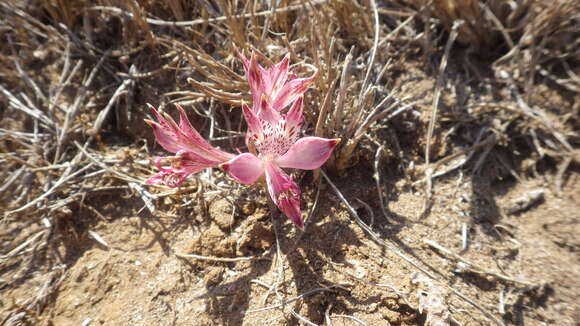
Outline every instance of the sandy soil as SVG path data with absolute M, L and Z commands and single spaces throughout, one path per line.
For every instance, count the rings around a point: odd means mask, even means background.
M 58 290 L 44 309 L 41 320 L 56 325 L 77 325 L 89 320 L 96 325 L 282 325 L 298 323 L 288 311 L 293 311 L 320 325 L 328 315 L 334 325 L 352 325 L 354 316 L 369 325 L 422 325 L 427 317 L 417 311 L 417 290 L 428 290 L 423 283 L 413 284 L 411 278 L 418 271 L 389 251 L 373 242 L 352 219 L 330 187 L 322 184 L 317 206 L 309 219 L 304 232 L 298 231 L 289 223 L 276 216 L 273 225 L 263 199 L 242 201 L 241 210 L 232 212 L 230 200 L 219 195 L 209 196 L 208 215 L 201 214 L 190 203 L 173 216 L 153 216 L 139 211 L 144 204 L 129 199 L 100 204 L 106 220 L 92 221 L 80 212 L 72 218 L 77 224 L 60 249 L 67 272 L 54 268 L 35 271 L 18 286 L 4 289 L 1 302 L 4 308 L 22 304 L 51 280 L 60 282 Z M 541 178 L 521 182 L 505 181 L 490 185 L 486 199 L 481 199 L 470 178 L 456 174 L 439 185 L 433 210 L 426 218 L 418 218 L 423 198 L 403 179 L 389 181 L 390 194 L 387 200 L 387 217 L 377 213 L 373 220 L 362 204 L 353 203 L 364 220 L 372 225 L 386 242 L 394 245 L 410 258 L 444 281 L 430 285 L 443 294 L 445 304 L 460 325 L 491 324 L 476 309 L 450 293 L 444 285 L 452 286 L 507 323 L 517 325 L 574 325 L 579 318 L 578 311 L 580 268 L 578 264 L 580 193 L 580 181 L 575 175 L 567 185 L 565 194 L 556 196 Z M 353 168 L 349 178 L 332 177 L 346 196 L 376 204 L 376 189 L 360 168 Z M 510 215 L 504 214 L 520 196 L 537 189 L 545 190 L 543 200 L 522 212 Z M 425 240 L 434 241 L 481 269 L 508 278 L 503 280 L 462 267 L 449 255 L 433 250 Z M 253 260 L 229 262 L 180 257 L 175 254 L 192 254 L 210 257 L 257 257 Z M 492 216 L 474 215 L 478 211 L 495 211 L 500 215 L 491 223 Z M 281 257 L 276 255 L 274 227 L 279 235 Z M 462 249 L 462 227 L 467 228 L 467 249 Z M 261 198 L 258 189 L 252 189 L 246 194 L 251 198 Z M 90 237 L 89 230 L 99 235 L 106 246 Z M 30 233 L 39 232 L 40 226 L 29 226 Z M 11 242 L 8 233 L 3 232 L 3 243 Z M 6 272 L 4 280 L 18 276 Z M 280 307 L 280 300 L 292 301 Z

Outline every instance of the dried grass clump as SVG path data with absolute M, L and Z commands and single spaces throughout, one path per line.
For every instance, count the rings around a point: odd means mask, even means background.
M 474 52 L 481 53 L 497 53 L 498 47 L 501 43 L 497 43 L 502 34 L 509 30 L 511 34 L 520 32 L 527 18 L 532 0 L 520 0 L 509 3 L 499 0 L 491 0 L 487 1 L 477 0 L 433 0 L 431 6 L 427 5 L 425 1 L 412 1 L 416 6 L 421 5 L 426 5 L 424 14 L 437 18 L 442 25 L 449 31 L 455 21 L 461 20 L 465 23 L 459 27 L 457 41 L 470 46 Z
M 439 115 L 445 119 L 447 125 L 465 135 L 481 130 L 479 136 L 471 136 L 470 145 L 473 151 L 482 147 L 481 155 L 475 162 L 474 171 L 478 171 L 490 157 L 517 179 L 522 170 L 529 172 L 536 171 L 540 162 L 555 160 L 559 165 L 555 180 L 556 187 L 561 190 L 563 174 L 571 163 L 578 160 L 578 105 L 574 104 L 580 97 L 580 81 L 572 67 L 579 65 L 580 43 L 580 26 L 578 22 L 580 5 L 577 1 L 561 0 L 550 2 L 527 0 L 506 2 L 502 1 L 472 1 L 434 0 L 431 7 L 427 1 L 412 1 L 423 23 L 417 26 L 423 30 L 422 39 L 423 57 L 439 58 L 442 52 L 442 40 L 453 43 L 448 56 L 444 55 L 441 61 L 449 62 L 448 69 L 439 70 L 435 94 L 454 92 L 453 97 L 445 99 L 449 108 L 440 111 Z M 453 154 L 439 159 L 434 165 L 426 168 L 427 180 L 431 180 L 430 171 L 434 171 L 457 156 Z M 439 103 L 438 99 L 433 102 L 430 126 L 441 126 L 438 115 Z M 429 166 L 429 146 L 432 140 L 428 137 L 426 159 Z M 464 96 L 456 93 L 457 89 L 469 92 Z M 487 87 L 491 92 L 481 92 L 482 87 Z M 475 88 L 481 91 L 471 93 Z M 453 42 L 451 35 L 457 36 Z M 466 79 L 471 82 L 463 84 Z
M 580 93 L 580 79 L 574 69 L 580 62 L 580 2 L 571 0 L 559 0 L 551 2 L 534 1 L 530 7 L 526 19 L 522 22 L 521 33 L 514 37 L 507 33 L 503 33 L 506 42 L 509 46 L 509 52 L 494 63 L 494 67 L 509 66 L 514 70 L 514 77 L 524 82 L 526 92 L 533 92 L 532 87 L 545 78 L 574 93 Z
M 511 61 L 518 64 L 519 74 L 526 76 L 535 75 L 547 75 L 546 70 L 552 72 L 555 65 L 568 71 L 579 63 L 580 45 L 580 28 L 578 22 L 580 11 L 580 2 L 572 0 L 541 1 L 521 0 L 508 2 L 497 0 L 469 0 L 465 1 L 453 0 L 434 0 L 431 7 L 426 1 L 411 1 L 415 7 L 421 7 L 423 20 L 427 21 L 434 17 L 447 31 L 451 31 L 454 22 L 464 21 L 458 30 L 457 42 L 469 46 L 468 53 L 480 56 L 498 58 L 494 66 Z M 572 88 L 578 92 L 578 86 Z

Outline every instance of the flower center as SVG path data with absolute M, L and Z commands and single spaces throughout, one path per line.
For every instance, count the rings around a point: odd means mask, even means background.
M 253 135 L 251 139 L 259 153 L 267 158 L 272 159 L 284 155 L 289 149 L 298 139 L 298 128 L 294 127 L 288 127 L 285 120 L 281 119 L 277 124 L 271 124 L 267 122 L 263 122 L 263 133 L 260 135 Z

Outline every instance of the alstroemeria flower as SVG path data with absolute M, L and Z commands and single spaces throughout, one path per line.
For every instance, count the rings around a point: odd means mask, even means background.
M 160 172 L 146 180 L 146 184 L 164 184 L 170 187 L 177 187 L 191 174 L 196 173 L 206 168 L 215 167 L 234 158 L 234 155 L 220 150 L 212 146 L 204 140 L 202 136 L 193 128 L 188 119 L 185 112 L 181 106 L 177 105 L 176 106 L 180 114 L 180 121 L 178 125 L 168 114 L 161 114 L 153 107 L 150 104 L 149 107 L 156 118 L 157 122 L 145 120 L 153 129 L 156 140 L 163 148 L 172 153 L 177 154 L 174 156 L 159 158 L 155 158 L 153 162 Z M 170 163 L 169 167 L 164 167 L 160 166 L 165 162 Z
M 308 170 L 317 169 L 327 161 L 339 140 L 314 137 L 298 137 L 303 118 L 303 101 L 302 96 L 314 79 L 314 75 L 307 78 L 289 78 L 288 69 L 289 59 L 288 55 L 280 62 L 267 69 L 258 64 L 254 54 L 250 60 L 240 54 L 249 84 L 253 100 L 252 108 L 242 104 L 243 113 L 249 128 L 246 140 L 251 153 L 244 153 L 236 156 L 213 147 L 191 126 L 183 109 L 178 105 L 180 120 L 178 125 L 170 116 L 160 114 L 150 105 L 151 110 L 157 121 L 147 121 L 154 131 L 157 142 L 166 150 L 176 154 L 169 157 L 157 158 L 152 162 L 160 171 L 145 182 L 152 184 L 163 184 L 173 187 L 180 185 L 189 175 L 211 167 L 220 167 L 235 180 L 244 184 L 253 184 L 264 174 L 268 191 L 274 203 L 296 226 L 303 227 L 300 209 L 300 189 L 293 180 L 282 168 L 294 168 Z M 287 106 L 291 106 L 286 114 L 281 113 Z M 166 167 L 162 166 L 165 162 L 170 164 Z
M 303 94 L 314 80 L 316 73 L 309 77 L 303 78 L 289 77 L 289 55 L 286 55 L 283 60 L 269 68 L 265 68 L 258 64 L 255 54 L 252 53 L 251 59 L 247 59 L 243 54 L 239 53 L 247 78 L 252 96 L 253 109 L 257 110 L 259 117 L 266 108 L 262 104 L 264 99 L 275 111 L 281 111 L 292 103 Z
M 263 97 L 260 104 L 265 108 L 261 117 L 246 105 L 242 105 L 243 112 L 248 125 L 248 145 L 254 148 L 259 152 L 258 156 L 250 153 L 243 153 L 220 165 L 231 177 L 243 184 L 253 184 L 265 173 L 269 193 L 273 201 L 288 218 L 299 227 L 304 227 L 300 212 L 300 189 L 288 174 L 284 172 L 281 168 L 294 168 L 306 170 L 317 169 L 328 160 L 338 140 L 315 137 L 304 137 L 299 139 L 299 131 L 303 118 L 302 110 L 303 104 L 300 96 L 292 105 L 285 117 L 273 109 Z

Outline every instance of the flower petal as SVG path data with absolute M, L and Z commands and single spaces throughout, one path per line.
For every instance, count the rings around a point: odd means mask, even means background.
M 234 179 L 239 182 L 243 184 L 252 184 L 262 175 L 264 171 L 264 167 L 263 163 L 260 159 L 253 155 L 249 153 L 244 153 L 235 157 L 229 161 L 220 165 L 223 170 Z
M 225 161 L 220 160 L 212 159 L 194 152 L 188 151 L 179 151 L 174 157 L 168 158 L 173 168 L 181 170 L 186 171 L 190 174 L 192 173 L 196 173 L 207 168 L 217 167 Z
M 173 188 L 177 187 L 183 183 L 189 174 L 181 173 L 174 173 L 170 171 L 161 171 L 144 181 L 147 184 L 151 184 L 155 185 L 162 184 L 169 187 Z
M 266 96 L 262 95 L 260 102 L 260 104 L 258 107 L 257 113 L 259 117 L 260 118 L 266 121 L 272 125 L 276 125 L 282 118 L 282 117 L 278 111 L 273 108 L 267 100 Z
M 268 69 L 266 71 L 267 78 L 264 79 L 265 85 L 264 89 L 267 95 L 271 98 L 275 97 L 278 92 L 286 82 L 288 77 L 289 57 L 288 53 L 280 62 L 274 65 Z
M 152 113 L 156 117 L 157 122 L 145 120 L 153 129 L 157 142 L 165 149 L 170 152 L 175 153 L 182 150 L 195 152 L 209 160 L 225 162 L 233 157 L 233 155 L 218 149 L 210 145 L 192 126 L 188 120 L 183 108 L 177 105 L 180 115 L 180 121 L 179 126 L 168 114 L 160 114 L 153 106 L 148 105 Z
M 290 176 L 289 176 L 277 166 L 271 163 L 266 163 L 266 179 L 269 193 L 273 201 L 277 206 L 294 224 L 300 228 L 304 227 L 300 211 L 300 189 L 292 179 Z
M 151 164 L 155 165 L 160 172 L 159 172 L 146 180 L 145 181 L 146 184 L 160 184 L 164 183 L 164 177 L 167 173 L 170 170 L 165 168 L 161 167 L 161 161 L 165 159 L 161 157 L 157 157 L 151 160 Z
M 302 96 L 309 86 L 315 79 L 315 75 L 307 78 L 297 78 L 287 81 L 284 85 L 276 95 L 271 104 L 274 109 L 278 111 L 282 110 L 299 97 Z
M 253 52 L 251 57 L 249 66 L 246 72 L 246 75 L 252 96 L 254 105 L 258 102 L 264 93 L 264 80 L 263 76 L 264 74 L 264 70 L 258 63 L 256 57 Z
M 180 116 L 179 130 L 181 135 L 188 144 L 188 149 L 193 151 L 197 150 L 201 150 L 214 159 L 226 161 L 234 156 L 229 153 L 227 153 L 216 148 L 210 145 L 197 131 L 191 124 L 187 117 L 184 109 L 178 104 L 176 104 L 177 109 L 179 110 Z
M 157 142 L 166 150 L 170 152 L 175 153 L 181 149 L 181 145 L 176 141 L 174 134 L 165 129 L 159 124 L 156 122 L 146 119 L 145 121 L 153 130 L 154 135 Z
M 251 109 L 244 103 L 243 105 L 242 103 L 242 108 L 245 119 L 248 125 L 248 128 L 249 132 L 255 135 L 261 135 L 263 131 L 262 130 L 262 125 L 260 120 L 256 113 Z
M 165 168 L 161 166 L 161 161 L 173 160 L 175 157 L 157 157 L 152 160 L 152 164 L 154 164 L 158 169 L 160 171 L 145 181 L 146 184 L 156 184 L 154 185 L 162 184 L 168 186 L 172 188 L 179 186 L 186 178 L 190 174 L 185 171 L 181 171 L 177 168 L 172 167 Z
M 334 148 L 339 141 L 339 139 L 328 139 L 317 137 L 305 137 L 300 139 L 290 147 L 290 149 L 282 156 L 275 160 L 277 165 L 284 168 L 295 168 L 307 170 L 311 170 L 316 169 L 323 165 L 329 158 Z
M 160 171 L 146 180 L 145 179 L 145 183 L 149 185 L 157 185 L 161 184 L 174 188 L 178 186 L 185 180 L 185 176 L 179 176 L 168 172 Z
M 301 96 L 296 99 L 285 116 L 286 125 L 285 126 L 289 134 L 297 132 L 303 121 L 303 97 Z
M 217 167 L 222 161 L 212 160 L 193 152 L 179 150 L 175 156 L 165 157 L 157 157 L 152 162 L 157 168 L 159 172 L 145 181 L 148 184 L 163 184 L 172 188 L 178 186 L 190 175 L 211 167 Z M 171 164 L 167 167 L 161 166 L 162 162 Z

